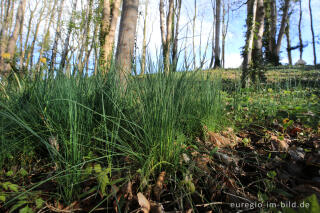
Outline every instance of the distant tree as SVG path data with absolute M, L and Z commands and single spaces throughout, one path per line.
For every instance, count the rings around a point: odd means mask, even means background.
M 313 53 L 314 61 L 314 65 L 316 65 L 317 61 L 316 54 L 315 39 L 315 35 L 313 25 L 313 18 L 312 13 L 311 0 L 309 0 L 309 11 L 310 21 L 310 25 L 312 36 Z
M 120 69 L 119 78 L 122 85 L 123 89 L 126 89 L 126 80 L 131 71 L 133 53 L 135 42 L 136 27 L 138 15 L 139 0 L 124 0 L 123 2 L 121 19 L 120 24 L 119 35 L 116 56 L 116 62 Z

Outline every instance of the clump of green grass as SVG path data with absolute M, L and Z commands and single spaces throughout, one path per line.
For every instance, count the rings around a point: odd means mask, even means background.
M 50 179 L 56 179 L 62 200 L 68 203 L 76 199 L 81 194 L 84 170 L 88 162 L 99 161 L 104 168 L 110 168 L 109 179 L 113 171 L 122 171 L 123 176 L 128 174 L 139 175 L 143 186 L 149 182 L 151 176 L 156 175 L 160 170 L 174 171 L 178 170 L 181 153 L 185 143 L 190 143 L 195 136 L 205 123 L 215 128 L 220 124 L 223 106 L 220 95 L 221 84 L 219 78 L 214 80 L 203 77 L 194 81 L 195 75 L 180 73 L 146 75 L 143 79 L 135 77 L 128 79 L 126 93 L 117 85 L 116 70 L 110 70 L 108 76 L 97 76 L 85 77 L 75 76 L 67 77 L 60 75 L 55 78 L 39 79 L 26 79 L 17 91 L 14 86 L 5 90 L 8 96 L 2 97 L 1 102 L 0 118 L 1 142 L 0 165 L 9 168 L 14 165 L 28 164 L 19 160 L 30 158 L 34 163 L 36 158 L 51 163 L 53 169 Z M 124 158 L 130 159 L 129 164 Z

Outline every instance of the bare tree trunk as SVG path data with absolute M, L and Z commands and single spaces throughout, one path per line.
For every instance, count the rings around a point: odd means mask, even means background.
M 120 13 L 120 8 L 121 0 L 114 0 L 113 4 L 112 15 L 112 16 L 108 33 L 105 39 L 105 44 L 103 48 L 105 55 L 104 53 L 105 58 L 104 59 L 105 61 L 109 61 L 112 59 L 113 51 L 115 36 L 116 29 L 118 20 Z
M 84 59 L 82 63 L 83 64 L 81 68 L 81 74 L 83 74 L 83 69 L 86 67 L 84 66 L 88 67 L 88 63 L 90 54 L 92 49 L 92 45 L 89 51 L 89 47 L 90 31 L 90 26 L 92 19 L 92 14 L 93 0 L 89 0 L 89 8 L 87 20 L 86 29 L 86 37 L 84 47 L 85 45 L 85 54 Z
M 252 52 L 253 68 L 254 68 L 252 73 L 251 71 L 251 79 L 254 84 L 256 81 L 256 79 L 258 76 L 260 81 L 265 80 L 265 77 L 263 72 L 262 71 L 263 61 L 263 57 L 262 48 L 263 44 L 262 40 L 264 32 L 264 23 L 265 17 L 264 4 L 264 0 L 258 0 L 257 5 L 257 9 L 256 22 L 257 22 L 255 30 L 256 34 L 254 38 L 254 47 Z
M 24 48 L 21 52 L 20 61 L 20 69 L 23 69 L 24 65 L 25 55 L 28 45 L 29 38 L 32 26 L 32 21 L 34 17 L 36 11 L 39 4 L 38 5 L 38 0 L 37 2 L 34 9 L 30 12 L 30 16 L 28 24 L 27 31 L 26 39 L 24 44 Z M 21 47 L 22 49 L 22 44 Z
M 8 44 L 6 54 L 7 52 L 10 57 L 10 59 L 11 61 L 14 57 L 15 50 L 18 37 L 22 29 L 23 25 L 24 17 L 24 13 L 26 4 L 26 0 L 21 0 L 19 6 L 17 10 L 16 17 L 16 21 L 15 26 L 13 32 L 8 41 Z M 4 72 L 9 72 L 10 68 L 10 64 L 4 64 Z
M 274 50 L 276 49 L 277 43 L 276 37 L 277 29 L 277 11 L 276 0 L 271 0 L 270 3 L 270 10 L 269 25 L 270 31 L 269 29 L 268 53 L 267 57 L 269 60 L 269 61 L 273 63 L 278 60 L 277 57 L 278 56 L 274 54 Z
M 211 0 L 211 4 L 213 12 L 213 25 L 211 26 L 213 26 L 212 30 L 213 28 L 212 37 L 212 50 L 211 59 L 209 67 L 212 68 L 214 63 L 214 59 L 215 45 L 214 46 L 215 40 L 215 27 L 216 17 L 215 13 L 216 15 L 215 8 L 215 2 L 212 0 Z
M 163 55 L 164 71 L 167 73 L 169 73 L 170 69 L 170 50 L 172 35 L 172 28 L 173 16 L 174 2 L 173 0 L 169 0 L 169 10 L 167 15 L 166 26 L 166 32 L 165 29 L 165 22 L 164 5 L 163 0 L 160 0 L 160 4 L 159 8 L 160 12 L 160 25 L 162 41 Z
M 254 31 L 256 27 L 256 21 L 257 1 L 259 0 L 248 0 L 247 5 L 247 18 L 246 23 L 247 27 L 246 40 L 245 48 L 243 56 L 244 60 L 243 59 L 242 70 L 242 75 L 241 77 L 242 87 L 245 87 L 247 83 L 248 73 L 249 75 L 249 70 L 252 58 L 252 52 L 254 35 Z
M 51 8 L 49 5 L 48 9 L 50 11 L 50 15 L 49 20 L 47 24 L 47 26 L 44 37 L 42 41 L 41 47 L 40 49 L 38 61 L 36 70 L 38 70 L 36 71 L 42 75 L 44 73 L 40 73 L 41 65 L 42 62 L 41 61 L 43 55 L 44 47 L 45 49 L 45 44 L 47 44 L 50 36 L 50 30 L 54 17 L 55 13 L 55 9 L 57 5 L 57 1 L 59 0 L 55 0 L 53 3 L 51 11 L 50 8 Z
M 110 1 L 108 0 L 103 0 L 102 11 L 102 20 L 100 28 L 100 33 L 99 37 L 100 41 L 100 57 L 101 65 L 105 66 L 107 61 L 105 61 L 105 55 L 109 53 L 105 53 L 105 49 L 103 48 L 105 45 L 105 40 L 107 36 L 109 27 L 110 25 L 110 15 L 111 17 Z M 100 6 L 101 8 L 101 5 Z
M 220 54 L 220 35 L 221 13 L 221 0 L 216 0 L 216 20 L 215 37 L 215 57 L 214 68 L 218 68 L 221 67 Z
M 229 20 L 229 13 L 230 7 L 229 0 L 228 1 L 227 9 L 226 11 L 225 4 L 225 0 L 223 3 L 223 18 L 222 23 L 223 21 L 222 36 L 222 67 L 225 68 L 225 42 L 228 30 Z M 225 17 L 227 13 L 227 22 L 225 22 Z
M 56 57 L 57 53 L 58 43 L 61 36 L 61 21 L 63 8 L 65 0 L 61 0 L 60 5 L 58 11 L 58 18 L 56 28 L 56 30 L 54 42 L 52 49 L 52 52 L 50 64 L 50 68 L 49 72 L 52 74 L 53 74 L 56 61 Z
M 197 11 L 197 5 L 196 0 L 194 0 L 194 15 L 193 19 L 192 34 L 192 39 L 193 55 L 193 69 L 196 70 L 196 57 L 195 42 L 195 27 L 196 23 Z
M 311 0 L 309 0 L 309 9 L 310 21 L 310 25 L 312 36 L 313 53 L 314 60 L 314 64 L 316 67 L 317 61 L 316 54 L 315 39 L 313 24 L 312 10 L 311 5 Z
M 114 0 L 112 5 L 110 5 L 110 1 L 108 0 L 104 0 L 102 20 L 100 34 L 100 43 L 101 47 L 100 51 L 101 63 L 105 68 L 104 69 L 105 73 L 108 69 L 108 64 L 112 58 L 113 54 L 114 45 L 115 37 L 115 33 L 119 16 L 120 14 L 120 10 L 121 0 Z
M 286 33 L 287 43 L 287 49 L 288 59 L 289 65 L 292 65 L 292 61 L 291 48 L 290 33 L 290 25 L 289 21 L 290 23 L 289 18 L 288 20 L 285 32 Z
M 175 31 L 173 41 L 172 55 L 173 71 L 175 71 L 177 70 L 178 56 L 178 46 L 179 28 L 180 23 L 181 9 L 181 0 L 176 0 L 176 7 L 178 7 L 178 10 L 175 16 L 176 18 L 175 27 Z
M 32 44 L 31 42 L 30 50 L 28 51 L 26 63 L 26 68 L 30 67 L 29 66 L 30 63 L 32 68 L 33 64 L 33 56 L 36 40 L 37 42 L 39 30 L 41 22 L 42 22 L 42 18 L 44 14 L 45 10 L 45 7 L 42 7 L 40 13 L 38 21 L 36 25 L 34 34 Z M 45 2 L 46 4 L 46 1 Z
M 72 22 L 74 19 L 74 17 L 77 5 L 78 0 L 73 0 L 72 14 L 70 18 L 69 23 L 68 29 L 67 36 L 65 41 L 63 50 L 60 65 L 59 72 L 63 72 L 63 70 L 65 67 L 66 60 L 69 50 L 69 46 L 71 35 L 73 29 Z
M 2 25 L 0 32 L 0 71 L 3 71 L 4 69 L 4 61 L 3 54 L 6 53 L 6 49 L 8 40 L 7 33 L 8 35 L 9 15 L 11 7 L 11 1 L 9 0 L 7 0 L 5 5 L 4 6 L 4 15 Z
M 93 0 L 89 0 L 89 2 L 87 6 L 86 4 L 87 9 L 86 10 L 86 15 L 82 20 L 82 26 L 83 24 L 81 31 L 82 31 L 80 36 L 82 37 L 80 44 L 80 52 L 78 55 L 78 70 L 81 77 L 83 75 L 83 71 L 86 64 L 85 63 L 85 59 L 83 59 L 83 55 L 85 55 L 85 58 L 89 53 L 89 41 L 90 29 L 92 13 Z
M 146 50 L 147 46 L 146 37 L 147 24 L 148 8 L 149 0 L 146 0 L 145 5 L 145 12 L 144 19 L 143 34 L 143 38 L 142 51 L 141 66 L 141 70 L 140 75 L 144 75 L 145 71 L 146 59 Z
M 122 86 L 125 91 L 126 88 L 126 78 L 130 73 L 132 65 L 132 59 L 135 41 L 136 27 L 138 14 L 139 0 L 124 0 L 123 3 L 121 19 L 120 24 L 119 35 L 116 56 L 116 63 L 120 68 L 119 79 Z
M 286 23 L 287 25 L 288 13 L 290 0 L 285 0 L 285 4 L 284 5 L 282 18 L 280 28 L 278 35 L 277 41 L 277 45 L 275 51 L 275 53 L 279 61 L 279 56 L 281 45 L 282 39 L 285 31 Z
M 303 50 L 302 34 L 301 31 L 302 15 L 302 6 L 301 4 L 302 0 L 299 0 L 299 23 L 298 27 L 299 35 L 299 48 L 300 56 L 300 60 L 302 60 Z

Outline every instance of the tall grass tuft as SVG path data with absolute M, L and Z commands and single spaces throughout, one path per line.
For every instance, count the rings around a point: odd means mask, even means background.
M 64 202 L 69 203 L 78 198 L 82 188 L 83 171 L 89 161 L 97 161 L 105 167 L 121 173 L 122 177 L 129 175 L 140 175 L 142 186 L 148 183 L 151 177 L 162 170 L 175 171 L 179 169 L 181 153 L 187 143 L 191 143 L 198 132 L 202 130 L 203 125 L 209 125 L 213 128 L 219 127 L 224 106 L 221 97 L 221 82 L 219 77 L 212 80 L 196 73 L 171 73 L 167 75 L 160 72 L 139 77 L 135 76 L 128 79 L 126 93 L 116 83 L 117 70 L 111 69 L 107 76 L 74 76 L 68 77 L 61 75 L 54 78 L 26 80 L 17 91 L 14 87 L 6 89 L 6 96 L 1 97 L 0 110 L 0 133 L 1 137 L 0 167 L 5 166 L 9 169 L 11 165 L 28 166 L 27 158 L 32 162 L 36 159 L 41 159 L 44 163 L 51 162 L 52 172 L 47 177 L 55 177 L 61 198 Z

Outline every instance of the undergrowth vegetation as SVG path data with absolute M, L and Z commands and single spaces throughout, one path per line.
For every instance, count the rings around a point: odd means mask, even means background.
M 0 115 L 0 169 L 0 205 L 5 209 L 13 211 L 18 209 L 31 212 L 49 206 L 53 212 L 59 205 L 54 206 L 54 201 L 74 209 L 74 201 L 85 201 L 92 197 L 90 204 L 86 206 L 86 211 L 98 209 L 103 206 L 114 206 L 121 212 L 130 209 L 123 201 L 136 192 L 143 192 L 154 200 L 177 200 L 165 208 L 174 209 L 176 205 L 181 209 L 196 208 L 197 202 L 210 203 L 212 199 L 206 189 L 207 180 L 202 173 L 207 171 L 196 163 L 191 163 L 190 159 L 196 159 L 194 153 L 205 153 L 211 161 L 218 157 L 218 145 L 207 152 L 202 149 L 200 141 L 207 141 L 211 133 L 226 130 L 229 126 L 238 131 L 258 127 L 262 128 L 266 131 L 277 125 L 282 127 L 281 137 L 285 137 L 285 131 L 295 123 L 319 132 L 320 118 L 319 89 L 315 87 L 307 87 L 296 78 L 295 85 L 271 82 L 261 86 L 241 90 L 236 80 L 232 81 L 232 88 L 226 84 L 219 74 L 194 72 L 190 73 L 151 74 L 130 78 L 125 93 L 120 89 L 115 70 L 111 70 L 107 76 L 74 77 L 59 76 L 43 79 L 14 79 L 1 89 Z M 269 197 L 275 187 L 273 180 L 276 174 L 270 172 L 265 175 L 269 182 L 268 190 L 264 186 L 254 193 L 259 197 Z M 252 140 L 246 135 L 240 141 L 247 146 Z M 218 178 L 211 183 L 223 189 Z M 168 192 L 162 196 L 164 183 Z M 121 194 L 119 187 L 128 189 Z M 203 208 L 212 207 L 212 205 L 199 206 Z M 113 198 L 116 203 L 107 203 Z M 214 174 L 220 173 L 214 168 Z

